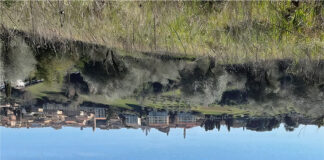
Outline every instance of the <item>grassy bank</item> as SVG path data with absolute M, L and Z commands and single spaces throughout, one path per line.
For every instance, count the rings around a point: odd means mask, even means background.
M 172 110 L 183 111 L 194 111 L 199 112 L 203 114 L 210 115 L 219 115 L 228 114 L 236 116 L 240 116 L 246 114 L 253 113 L 247 110 L 240 109 L 234 106 L 220 106 L 218 105 L 206 107 L 197 105 L 197 106 L 184 103 L 185 102 L 176 102 L 171 100 L 167 100 L 164 98 L 155 98 L 154 102 L 151 97 L 144 100 L 140 101 L 134 98 L 114 99 L 110 99 L 103 95 L 79 95 L 79 97 L 73 101 L 77 102 L 75 103 L 90 102 L 108 105 L 120 108 L 128 109 L 132 109 L 132 105 L 145 107 L 149 108 L 160 109 Z M 61 89 L 63 85 L 56 83 L 48 84 L 40 83 L 26 88 L 26 92 L 27 91 L 31 93 L 32 98 L 46 98 L 46 99 L 58 102 L 65 103 L 71 101 L 64 96 L 64 94 Z
M 237 63 L 251 61 L 288 58 L 295 59 L 323 59 L 323 42 L 324 36 L 323 27 L 324 21 L 323 17 L 324 11 L 323 2 L 219 2 L 119 2 L 65 1 L 15 2 L 10 0 L 1 2 L 1 17 L 0 22 L 4 27 L 21 30 L 41 35 L 48 38 L 71 39 L 100 44 L 124 50 L 129 53 L 140 51 L 156 53 L 181 54 L 188 56 L 215 56 L 220 61 L 227 63 Z

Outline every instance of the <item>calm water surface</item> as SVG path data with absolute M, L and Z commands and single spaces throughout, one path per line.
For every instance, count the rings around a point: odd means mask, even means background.
M 1 127 L 1 160 L 26 160 L 51 159 L 55 160 L 62 159 L 136 159 L 140 160 L 153 159 L 190 159 L 194 160 L 203 159 L 272 159 L 299 159 L 320 160 L 324 158 L 324 128 L 319 128 L 313 125 L 301 125 L 292 132 L 287 132 L 282 124 L 280 127 L 271 131 L 261 132 L 252 131 L 241 128 L 232 128 L 229 133 L 223 125 L 219 131 L 215 130 L 207 131 L 200 127 L 196 127 L 186 130 L 186 136 L 184 139 L 183 129 L 173 128 L 168 135 L 155 129 L 151 129 L 147 136 L 141 129 L 131 129 L 101 130 L 99 129 L 94 132 L 91 128 L 86 128 L 81 131 L 79 128 L 65 127 L 59 130 L 55 130 L 52 128 L 36 128 L 30 129 L 22 128 L 18 129 Z

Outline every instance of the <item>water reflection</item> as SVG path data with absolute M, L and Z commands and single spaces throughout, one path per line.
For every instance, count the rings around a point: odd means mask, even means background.
M 251 117 L 247 115 L 238 117 L 236 116 L 226 114 L 220 115 L 205 115 L 195 112 L 171 111 L 145 108 L 142 110 L 138 111 L 88 103 L 83 104 L 79 106 L 65 106 L 61 104 L 49 103 L 45 103 L 38 107 L 36 106 L 22 107 L 17 104 L 13 105 L 1 106 L 1 125 L 10 128 L 32 128 L 51 127 L 56 129 L 60 129 L 65 126 L 72 127 L 77 127 L 82 129 L 91 127 L 94 131 L 98 128 L 105 130 L 127 128 L 141 128 L 147 136 L 152 127 L 168 135 L 171 128 L 183 128 L 184 137 L 186 137 L 186 129 L 188 129 L 199 126 L 203 128 L 207 131 L 216 129 L 220 132 L 221 126 L 225 126 L 229 132 L 233 128 L 240 128 L 257 131 L 269 131 L 280 126 L 280 124 L 284 124 L 286 131 L 292 131 L 301 124 L 306 125 L 315 124 L 319 125 L 323 119 L 315 119 L 303 116 L 299 114 L 285 114 L 269 117 Z

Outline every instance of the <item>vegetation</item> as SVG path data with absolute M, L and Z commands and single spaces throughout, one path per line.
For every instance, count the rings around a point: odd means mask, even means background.
M 56 99 L 57 99 L 57 95 L 58 95 L 63 92 L 61 91 L 62 87 L 61 84 L 55 83 L 47 84 L 49 83 L 38 83 L 40 84 L 33 85 L 29 87 L 26 88 L 27 91 L 31 93 L 32 97 L 35 98 L 50 97 L 51 94 L 55 94 L 55 96 L 51 98 Z
M 43 79 L 44 83 L 34 85 L 27 88 L 33 98 L 46 98 L 57 101 L 78 103 L 85 101 L 110 105 L 130 109 L 131 105 L 170 110 L 192 110 L 207 114 L 233 114 L 238 116 L 246 114 L 258 115 L 265 113 L 276 115 L 289 112 L 310 113 L 318 116 L 322 108 L 313 106 L 293 107 L 297 103 L 303 103 L 303 95 L 292 94 L 309 90 L 309 93 L 323 95 L 323 74 L 320 74 L 322 63 L 312 63 L 323 59 L 324 19 L 324 2 L 297 2 L 293 1 L 281 2 L 204 2 L 200 1 L 186 2 L 121 2 L 77 1 L 1 1 L 0 21 L 3 30 L 0 30 L 0 63 L 4 64 L 0 70 L 8 82 L 20 79 Z M 196 61 L 181 62 L 176 60 L 168 63 L 162 58 L 153 60 L 150 56 L 155 54 L 186 58 L 210 56 L 215 58 L 201 58 Z M 293 86 L 287 93 L 279 94 L 283 80 Z M 32 38 L 1 33 L 14 30 L 22 31 Z M 70 83 L 70 73 L 79 73 L 84 76 Z M 256 102 L 246 104 L 247 92 Z M 224 92 L 237 98 L 222 100 Z M 11 97 L 11 86 L 6 85 L 7 97 Z M 262 106 L 259 102 L 264 100 L 272 101 Z M 277 97 L 284 97 L 283 101 L 273 102 Z M 36 44 L 30 41 L 44 36 Z M 313 62 L 309 64 L 303 63 L 305 59 Z M 269 68 L 275 62 L 281 63 Z M 290 96 L 291 103 L 285 103 Z M 219 61 L 226 65 L 218 65 Z M 270 61 L 274 59 L 281 59 L 278 61 Z M 241 67 L 239 63 L 245 63 Z M 254 67 L 260 65 L 260 69 Z M 316 97 L 311 95 L 307 98 Z
M 0 22 L 4 27 L 26 31 L 49 38 L 79 40 L 103 45 L 127 51 L 129 54 L 136 51 L 158 53 L 165 53 L 178 56 L 182 54 L 186 56 L 214 56 L 223 63 L 234 63 L 274 59 L 289 58 L 297 60 L 302 59 L 322 59 L 324 34 L 323 25 L 324 3 L 320 1 L 302 2 L 294 1 L 230 2 L 221 1 L 213 2 L 196 1 L 190 2 L 123 2 L 89 1 L 32 1 L 16 2 L 7 0 L 1 2 L 1 17 Z
M 199 112 L 200 112 L 204 114 L 213 115 L 218 115 L 227 114 L 237 116 L 243 116 L 244 114 L 248 114 L 251 112 L 247 111 L 231 106 L 211 106 L 209 107 L 196 107 L 198 108 L 192 110 Z
M 112 100 L 103 95 L 81 95 L 80 98 L 82 101 L 86 101 L 90 102 L 103 104 L 108 105 L 109 105 L 122 108 L 131 109 L 131 107 L 127 104 L 133 104 L 137 105 L 138 104 L 136 100 L 128 98 L 122 99 L 116 99 Z
M 44 54 L 40 56 L 38 56 L 38 64 L 36 65 L 37 69 L 35 73 L 35 77 L 38 79 L 43 79 L 46 81 L 44 82 L 50 83 L 54 82 L 55 83 L 62 84 L 63 80 L 64 77 L 71 68 L 73 68 L 74 64 L 72 60 L 67 58 L 64 56 L 60 56 L 60 57 L 49 54 Z
M 163 98 L 156 98 L 150 97 L 145 100 L 140 101 L 133 98 L 111 99 L 103 95 L 87 95 L 81 94 L 76 101 L 81 103 L 84 102 L 90 102 L 108 105 L 116 107 L 128 109 L 132 109 L 132 105 L 141 106 L 149 108 L 162 109 L 184 111 L 190 111 L 190 110 L 210 115 L 215 115 L 230 114 L 236 116 L 240 116 L 246 114 L 253 113 L 246 110 L 240 109 L 234 106 L 220 106 L 218 105 L 206 107 L 200 106 L 192 106 L 183 102 L 178 102 L 170 100 Z M 62 93 L 62 87 L 60 84 L 56 83 L 49 84 L 45 83 L 41 83 L 36 85 L 31 86 L 26 89 L 29 93 L 30 92 L 33 98 L 46 98 L 50 100 L 53 100 L 58 102 L 65 103 L 69 101 Z M 178 90 L 174 92 L 179 92 Z M 168 94 L 170 92 L 165 92 Z

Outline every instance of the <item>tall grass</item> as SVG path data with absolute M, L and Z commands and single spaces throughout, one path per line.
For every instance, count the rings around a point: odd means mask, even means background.
M 199 1 L 187 2 L 132 2 L 68 1 L 28 1 L 16 2 L 2 1 L 1 6 L 1 17 L 0 22 L 5 28 L 17 29 L 41 35 L 50 39 L 55 38 L 78 40 L 105 45 L 130 52 L 139 51 L 156 53 L 181 54 L 188 56 L 214 56 L 220 61 L 226 63 L 237 63 L 249 61 L 259 61 L 273 59 L 323 59 L 324 19 L 324 6 L 323 2 L 294 2 L 290 1 L 282 2 L 227 2 L 223 1 L 217 2 L 203 2 Z

